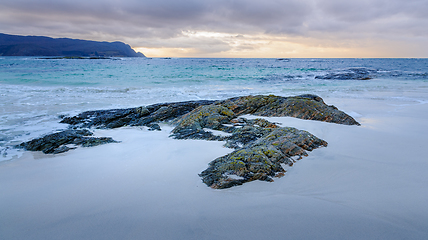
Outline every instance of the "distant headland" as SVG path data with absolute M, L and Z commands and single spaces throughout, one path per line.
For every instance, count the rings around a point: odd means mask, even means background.
M 53 38 L 42 36 L 24 36 L 4 34 L 0 33 L 0 56 L 52 56 L 75 57 L 93 57 L 97 58 L 108 57 L 145 57 L 144 54 L 135 52 L 129 45 L 121 42 L 102 42 L 64 38 Z

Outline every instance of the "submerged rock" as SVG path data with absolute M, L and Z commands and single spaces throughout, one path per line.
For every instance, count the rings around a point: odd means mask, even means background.
M 22 143 L 17 147 L 22 148 L 31 151 L 41 151 L 47 154 L 53 154 L 62 153 L 70 150 L 75 148 L 79 145 L 85 147 L 90 147 L 108 143 L 118 142 L 108 137 L 88 137 L 94 134 L 88 130 L 67 130 L 56 133 L 50 134 L 40 138 L 34 139 L 30 141 Z M 74 145 L 72 146 L 66 146 L 68 145 Z

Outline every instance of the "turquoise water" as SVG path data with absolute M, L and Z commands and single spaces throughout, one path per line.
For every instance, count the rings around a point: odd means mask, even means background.
M 96 60 L 82 59 L 47 59 L 2 57 L 0 61 L 0 72 L 1 76 L 0 83 L 36 86 L 87 86 L 98 87 L 102 86 L 123 87 L 163 86 L 180 85 L 184 83 L 197 85 L 216 84 L 227 82 L 238 84 L 253 82 L 261 82 L 282 83 L 293 80 L 312 80 L 316 76 L 321 76 L 325 74 L 353 68 L 362 68 L 372 71 L 375 78 L 397 78 L 410 80 L 415 79 L 428 79 L 428 59 L 288 59 L 284 60 L 270 59 L 164 59 L 134 58 L 100 59 Z
M 236 96 L 254 94 L 273 94 L 285 96 L 309 93 L 318 95 L 324 98 L 387 98 L 414 103 L 425 103 L 428 90 L 428 59 L 249 59 L 173 59 L 125 58 L 91 60 L 87 59 L 41 59 L 33 57 L 0 57 L 0 152 L 3 159 L 9 159 L 13 154 L 12 146 L 21 142 L 55 130 L 68 127 L 58 123 L 59 115 L 72 115 L 87 110 L 129 107 L 165 102 L 205 99 L 223 99 Z

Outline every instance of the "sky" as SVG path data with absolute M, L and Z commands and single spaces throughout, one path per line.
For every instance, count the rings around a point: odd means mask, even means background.
M 142 52 L 149 57 L 257 57 L 280 58 L 307 57 L 311 58 L 324 57 L 349 57 L 353 58 L 376 57 L 428 57 L 428 0 L 244 0 L 91 0 L 0 0 L 0 32 L 8 34 L 75 38 L 100 41 L 121 41 L 131 45 L 134 50 Z

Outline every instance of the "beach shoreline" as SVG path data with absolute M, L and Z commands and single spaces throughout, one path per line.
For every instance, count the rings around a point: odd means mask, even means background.
M 284 237 L 314 239 L 422 239 L 428 236 L 428 212 L 424 204 L 428 201 L 427 180 L 423 177 L 428 169 L 428 163 L 423 159 L 425 134 L 428 130 L 425 121 L 428 117 L 427 104 L 389 99 L 343 99 L 325 98 L 325 102 L 354 115 L 362 126 L 349 126 L 284 117 L 266 119 L 288 126 L 308 131 L 329 143 L 328 147 L 314 150 L 288 170 L 282 178 L 275 178 L 273 183 L 255 181 L 229 189 L 215 190 L 207 187 L 197 175 L 214 159 L 232 151 L 222 146 L 222 142 L 196 140 L 176 140 L 168 137 L 172 127 L 163 126 L 161 132 L 136 127 L 95 131 L 96 136 L 109 136 L 121 142 L 89 148 L 82 148 L 53 156 L 36 153 L 24 153 L 22 158 L 0 164 L 0 209 L 3 214 L 0 224 L 0 230 L 7 239 L 39 238 L 50 239 L 110 239 L 143 237 L 147 239 L 234 239 L 264 237 L 279 239 Z

